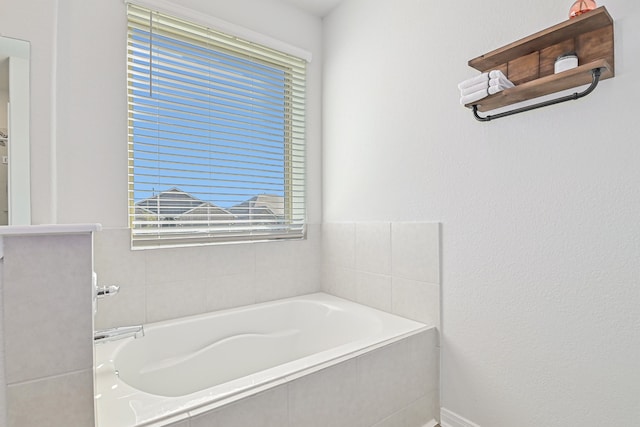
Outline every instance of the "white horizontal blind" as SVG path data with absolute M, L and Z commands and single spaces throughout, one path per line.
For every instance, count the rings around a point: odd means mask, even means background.
M 302 238 L 305 233 L 305 84 L 306 62 L 301 59 L 167 15 L 128 4 L 128 73 L 129 213 L 133 247 L 176 246 L 207 243 Z

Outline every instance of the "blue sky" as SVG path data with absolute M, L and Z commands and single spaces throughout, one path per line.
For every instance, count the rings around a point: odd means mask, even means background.
M 130 63 L 136 78 L 129 84 L 136 102 L 133 106 L 134 198 L 136 202 L 173 187 L 177 187 L 199 198 L 223 207 L 229 207 L 259 194 L 271 194 L 284 196 L 285 162 L 285 74 L 283 70 L 185 42 L 173 40 L 153 34 L 153 67 L 149 77 L 149 32 L 135 30 L 133 37 L 136 53 Z

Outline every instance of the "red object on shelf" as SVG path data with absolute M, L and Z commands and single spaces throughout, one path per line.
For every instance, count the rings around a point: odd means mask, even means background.
M 569 19 L 574 18 L 592 10 L 596 9 L 597 5 L 595 0 L 576 0 L 571 7 L 569 13 Z

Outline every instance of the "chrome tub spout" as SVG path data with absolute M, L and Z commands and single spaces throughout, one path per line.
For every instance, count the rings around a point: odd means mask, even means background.
M 137 326 L 119 327 L 108 329 L 102 330 L 98 330 L 94 332 L 94 343 L 103 343 L 131 337 L 136 338 L 140 338 L 144 336 L 144 331 L 143 326 Z

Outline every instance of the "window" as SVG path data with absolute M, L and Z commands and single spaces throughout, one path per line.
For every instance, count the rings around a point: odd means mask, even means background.
M 305 234 L 305 140 L 305 60 L 167 15 L 128 4 L 128 72 L 129 217 L 133 247 L 181 246 L 193 244 L 302 238 Z

